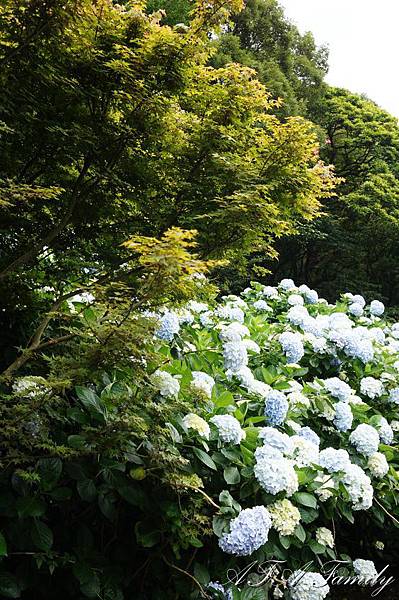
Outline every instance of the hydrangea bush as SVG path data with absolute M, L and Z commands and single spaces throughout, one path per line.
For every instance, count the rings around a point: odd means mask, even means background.
M 176 414 L 170 424 L 175 445 L 187 460 L 187 473 L 198 478 L 195 491 L 207 499 L 207 508 L 213 516 L 213 542 L 205 571 L 211 575 L 201 579 L 211 597 L 239 598 L 239 586 L 228 580 L 227 570 L 250 561 L 281 560 L 293 571 L 288 581 L 282 582 L 276 577 L 264 584 L 275 596 L 301 600 L 326 598 L 330 590 L 320 565 L 333 560 L 345 561 L 346 574 L 367 576 L 376 575 L 374 564 L 366 559 L 364 543 L 355 556 L 347 555 L 346 524 L 371 523 L 377 528 L 388 522 L 390 527 L 396 527 L 396 495 L 399 480 L 397 440 L 399 425 L 399 323 L 389 324 L 383 319 L 384 305 L 377 300 L 368 305 L 361 295 L 344 294 L 336 304 L 330 304 L 305 285 L 297 287 L 292 280 L 285 279 L 276 287 L 254 283 L 239 296 L 225 296 L 218 305 L 192 302 L 182 309 L 160 315 L 154 345 L 164 358 L 162 365 L 155 365 L 148 377 L 161 405 L 174 396 L 195 405 L 193 412 Z M 304 564 L 313 565 L 302 572 Z

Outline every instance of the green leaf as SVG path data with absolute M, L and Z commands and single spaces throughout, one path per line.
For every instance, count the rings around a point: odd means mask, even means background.
M 3 534 L 0 531 L 0 556 L 7 556 L 7 544 Z
M 89 479 L 81 481 L 77 482 L 77 489 L 80 496 L 84 501 L 88 502 L 92 502 L 96 498 L 97 492 L 95 485 L 93 481 Z
M 195 578 L 199 581 L 202 586 L 206 586 L 210 581 L 210 576 L 208 571 L 206 567 L 202 564 L 201 563 L 195 562 L 194 567 L 194 574 Z
M 300 504 L 304 505 L 304 506 L 312 508 L 316 508 L 317 506 L 317 501 L 315 497 L 311 494 L 306 492 L 297 492 L 293 495 L 293 499 Z
M 38 517 L 42 516 L 45 512 L 46 507 L 44 501 L 38 497 L 30 496 L 19 497 L 16 503 L 17 512 L 20 517 Z
M 200 449 L 199 448 L 193 447 L 193 451 L 197 458 L 212 470 L 217 470 L 217 467 L 215 463 L 207 453 Z
M 310 540 L 309 542 L 309 546 L 314 553 L 317 554 L 324 554 L 326 550 L 326 547 L 323 545 L 314 540 Z
M 104 418 L 106 410 L 100 399 L 93 391 L 88 388 L 80 386 L 76 386 L 75 390 L 78 397 L 87 410 L 97 417 L 100 416 Z
M 58 481 L 61 475 L 62 471 L 62 461 L 58 458 L 47 458 L 38 460 L 37 467 L 43 488 L 48 491 L 53 488 Z
M 280 534 L 279 535 L 279 540 L 284 549 L 288 549 L 290 546 L 291 545 L 291 541 L 289 537 L 288 536 L 284 536 Z
M 53 535 L 51 530 L 46 524 L 39 520 L 35 519 L 32 525 L 31 530 L 31 537 L 33 542 L 38 549 L 45 551 L 49 551 L 53 544 Z
M 226 467 L 224 470 L 224 478 L 227 484 L 232 485 L 236 484 L 240 482 L 240 474 L 237 468 L 238 467 L 231 466 L 233 467 Z
M 135 531 L 137 542 L 146 548 L 150 548 L 158 544 L 161 538 L 159 531 L 151 529 L 151 527 L 148 523 L 138 522 L 135 527 Z
M 297 537 L 302 543 L 305 542 L 306 538 L 306 534 L 305 530 L 301 524 L 298 524 L 295 529 L 294 532 L 295 537 Z

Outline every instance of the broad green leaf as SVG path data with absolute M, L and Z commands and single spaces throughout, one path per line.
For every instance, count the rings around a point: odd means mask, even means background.
M 193 447 L 193 451 L 197 458 L 207 466 L 213 470 L 217 470 L 217 467 L 215 463 L 212 459 L 207 453 L 200 449 L 195 447 Z

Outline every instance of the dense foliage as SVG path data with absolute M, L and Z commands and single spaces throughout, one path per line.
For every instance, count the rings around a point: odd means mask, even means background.
M 349 574 L 375 576 L 372 559 L 397 555 L 398 420 L 399 325 L 383 321 L 383 304 L 346 294 L 333 306 L 313 290 L 284 279 L 275 289 L 258 282 L 234 297 L 251 279 L 292 275 L 315 286 L 329 299 L 348 289 L 397 304 L 397 228 L 398 122 L 366 98 L 325 85 L 326 51 L 288 22 L 275 0 L 250 0 L 243 9 L 241 0 L 118 2 L 110 0 L 5 0 L 0 7 L 0 287 L 1 299 L 0 597 L 35 600 L 101 598 L 105 600 L 219 597 L 231 600 L 260 600 L 268 595 L 302 600 L 321 600 L 327 593 L 321 562 L 340 558 Z M 282 560 L 294 572 L 310 561 L 311 575 L 287 581 L 275 574 L 257 588 L 227 572 L 265 559 Z
M 92 373 L 91 383 L 68 389 L 55 379 L 57 360 L 49 377 L 16 377 L 10 396 L 4 396 L 1 414 L 4 439 L 1 476 L 2 554 L 7 556 L 0 580 L 0 591 L 7 597 L 123 598 L 186 598 L 213 597 L 212 581 L 224 585 L 226 597 L 262 599 L 275 586 L 286 598 L 311 599 L 304 590 L 313 580 L 321 583 L 320 599 L 328 593 L 323 563 L 333 560 L 345 561 L 345 572 L 371 578 L 376 572 L 371 559 L 390 541 L 388 552 L 395 552 L 393 541 L 396 529 L 399 458 L 395 442 L 398 429 L 399 341 L 398 324 L 390 326 L 380 317 L 385 307 L 376 300 L 366 307 L 363 297 L 348 294 L 332 306 L 305 285 L 298 288 L 288 279 L 275 288 L 255 284 L 240 297 L 228 296 L 218 303 L 204 298 L 206 282 L 199 274 L 192 278 L 199 298 L 174 312 L 168 309 L 135 317 L 150 320 L 155 326 L 155 339 L 144 338 L 140 356 L 119 356 L 117 368 Z M 279 573 L 253 588 L 233 573 L 264 560 L 279 560 L 294 573 L 308 563 L 306 579 L 285 578 Z M 85 319 L 95 320 L 96 309 L 87 307 Z

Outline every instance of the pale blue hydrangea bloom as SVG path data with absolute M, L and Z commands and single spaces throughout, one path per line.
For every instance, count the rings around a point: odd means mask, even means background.
M 245 437 L 245 431 L 241 427 L 240 423 L 236 418 L 231 415 L 216 415 L 210 419 L 210 422 L 214 424 L 218 429 L 219 437 L 222 442 L 229 443 L 236 445 L 240 444 Z
M 299 334 L 290 332 L 283 332 L 279 337 L 279 341 L 286 356 L 288 364 L 292 364 L 297 363 L 301 360 L 304 355 L 304 349 L 301 336 Z
M 284 458 L 277 459 L 266 457 L 258 460 L 254 468 L 254 473 L 257 480 L 263 489 L 267 492 L 274 495 L 278 494 L 280 492 L 285 491 L 288 497 L 290 496 L 298 490 L 298 477 L 290 461 Z
M 253 303 L 253 306 L 256 310 L 264 312 L 264 311 L 268 311 L 269 312 L 273 310 L 271 308 L 264 299 L 259 299 Z
M 350 460 L 349 455 L 347 451 L 343 449 L 335 449 L 330 447 L 321 451 L 319 457 L 319 464 L 324 468 L 330 473 L 334 473 L 340 471 L 345 471 L 350 464 Z
M 187 309 L 195 313 L 200 313 L 208 311 L 209 309 L 208 305 L 204 303 L 198 302 L 194 300 L 192 300 L 187 303 Z
M 361 379 L 360 385 L 360 389 L 361 393 L 369 398 L 374 399 L 384 394 L 384 387 L 382 381 L 378 380 L 373 377 L 365 377 Z
M 319 446 L 320 444 L 320 439 L 318 435 L 309 427 L 305 426 L 307 427 L 301 427 L 297 435 L 313 443 L 314 445 Z
M 270 299 L 278 299 L 279 295 L 278 291 L 275 287 L 269 286 L 264 286 L 262 292 L 262 294 L 266 297 Z
M 397 387 L 390 390 L 389 397 L 388 401 L 395 404 L 399 404 L 399 387 Z
M 348 308 L 348 312 L 352 315 L 356 317 L 359 317 L 363 315 L 363 310 L 362 306 L 358 303 L 352 303 L 354 304 L 350 304 Z
M 352 394 L 353 393 L 352 389 L 348 384 L 337 377 L 333 377 L 325 380 L 324 383 L 325 388 L 329 391 L 331 395 L 341 401 L 347 402 Z
M 353 416 L 351 408 L 349 404 L 345 402 L 339 401 L 335 406 L 335 416 L 333 421 L 335 426 L 339 431 L 344 432 L 348 431 L 352 426 L 353 420 Z
M 347 337 L 344 349 L 346 355 L 354 358 L 358 358 L 365 364 L 373 360 L 374 356 L 374 351 L 372 343 L 370 340 L 360 339 L 355 336 L 349 336 Z
M 379 425 L 377 425 L 377 429 L 379 434 L 381 443 L 388 445 L 392 443 L 394 437 L 394 433 L 392 428 L 384 417 L 382 417 L 381 416 Z
M 317 291 L 309 288 L 308 286 L 303 284 L 303 285 L 299 286 L 298 290 L 303 294 L 306 301 L 310 304 L 315 304 L 317 303 L 319 298 L 318 295 Z
M 307 308 L 303 306 L 297 305 L 298 306 L 293 306 L 288 310 L 286 319 L 292 324 L 303 328 L 308 321 L 310 317 Z
M 214 323 L 213 320 L 213 314 L 211 311 L 207 311 L 201 313 L 199 318 L 200 322 L 203 327 L 212 327 Z
M 224 365 L 226 370 L 232 371 L 233 373 L 239 371 L 242 367 L 247 366 L 248 362 L 248 358 L 246 346 L 241 342 L 229 342 L 223 345 L 223 349 Z
M 384 312 L 385 311 L 385 307 L 383 303 L 377 300 L 373 300 L 370 305 L 370 313 L 375 316 L 381 316 Z
M 155 335 L 160 339 L 167 341 L 172 341 L 174 337 L 180 330 L 180 326 L 179 317 L 173 312 L 169 311 L 160 316 L 160 324 L 159 328 L 155 331 Z
M 210 582 L 207 587 L 208 590 L 219 592 L 218 599 L 220 596 L 225 600 L 233 600 L 233 594 L 231 590 L 227 589 L 221 584 L 218 582 Z
M 248 556 L 265 544 L 268 540 L 269 531 L 272 525 L 270 514 L 264 506 L 257 506 L 242 510 L 239 515 L 230 522 L 230 533 L 223 534 L 219 541 L 219 546 L 224 552 L 238 556 Z
M 215 313 L 220 319 L 233 321 L 237 321 L 243 324 L 245 315 L 241 308 L 231 303 L 219 306 L 216 310 Z
M 271 390 L 268 395 L 266 399 L 265 404 L 264 413 L 267 418 L 268 423 L 272 426 L 280 425 L 284 422 L 288 411 L 289 405 L 285 394 L 277 390 Z
M 359 584 L 368 585 L 375 579 L 379 576 L 373 561 L 361 559 L 357 559 L 353 561 L 353 566 L 355 573 L 360 579 Z
M 287 301 L 290 306 L 301 306 L 304 304 L 304 300 L 302 296 L 298 294 L 292 294 L 288 296 Z
M 360 466 L 350 463 L 346 468 L 342 480 L 350 496 L 353 510 L 367 510 L 372 506 L 373 498 L 373 493 L 374 493 L 370 478 L 366 474 Z
M 358 294 L 357 294 L 352 297 L 352 302 L 355 303 L 360 304 L 362 308 L 364 308 L 366 304 L 366 302 L 363 296 Z
M 288 291 L 297 287 L 292 279 L 284 279 L 279 282 L 278 287 L 285 291 Z
M 223 326 L 219 334 L 220 339 L 224 342 L 239 342 L 241 339 L 250 335 L 249 329 L 241 323 L 235 321 L 226 326 Z
M 373 427 L 367 424 L 359 424 L 356 428 L 351 434 L 349 440 L 351 444 L 355 446 L 358 452 L 366 456 L 369 456 L 374 453 L 378 451 L 380 440 L 377 430 Z
M 259 446 L 255 451 L 254 456 L 257 462 L 263 459 L 273 459 L 280 460 L 284 458 L 283 453 L 277 448 L 270 445 Z
M 287 580 L 291 600 L 324 600 L 328 594 L 330 589 L 328 583 L 321 574 L 299 570 L 297 570 Z
M 211 399 L 213 388 L 215 384 L 215 380 L 211 376 L 204 372 L 198 371 L 192 371 L 192 379 L 191 386 L 197 389 L 203 391 Z
M 278 449 L 281 453 L 290 453 L 292 445 L 289 436 L 285 433 L 279 431 L 273 427 L 264 427 L 259 430 L 258 438 L 262 440 L 265 445 Z

